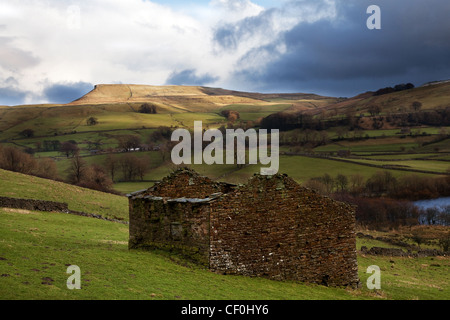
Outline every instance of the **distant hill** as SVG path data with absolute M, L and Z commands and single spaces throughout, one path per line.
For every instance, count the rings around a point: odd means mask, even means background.
M 450 83 L 450 79 L 446 80 L 434 81 L 428 82 L 422 85 L 422 87 L 427 86 L 441 84 L 446 83 Z
M 0 108 L 0 140 L 21 139 L 21 131 L 32 128 L 35 136 L 57 136 L 70 133 L 85 131 L 98 131 L 123 129 L 152 128 L 160 126 L 180 126 L 192 125 L 194 120 L 202 120 L 213 124 L 223 121 L 223 117 L 219 113 L 226 109 L 232 109 L 241 113 L 246 120 L 255 120 L 281 110 L 298 111 L 312 110 L 337 102 L 336 98 L 304 93 L 273 93 L 267 94 L 235 91 L 218 88 L 213 88 L 197 86 L 161 86 L 126 84 L 98 84 L 89 93 L 70 103 L 66 104 L 25 105 Z M 154 105 L 157 114 L 152 115 L 139 113 L 139 108 L 144 102 Z M 94 127 L 85 125 L 87 117 L 97 117 L 99 124 Z
M 160 126 L 192 126 L 194 120 L 201 120 L 213 126 L 219 126 L 225 121 L 221 111 L 232 110 L 239 112 L 242 121 L 257 121 L 275 112 L 296 113 L 301 112 L 331 118 L 350 114 L 354 115 L 369 114 L 370 107 L 377 106 L 383 114 L 411 112 L 413 103 L 420 102 L 422 110 L 444 109 L 450 106 L 450 82 L 445 80 L 433 82 L 411 89 L 379 95 L 369 91 L 350 98 L 327 97 L 309 93 L 264 93 L 246 92 L 198 86 L 161 86 L 126 84 L 98 84 L 87 94 L 68 104 L 49 104 L 0 107 L 0 140 L 5 142 L 14 139 L 23 139 L 22 131 L 29 129 L 34 130 L 34 136 L 39 137 L 59 136 L 78 132 L 119 130 L 145 128 L 156 128 Z M 143 103 L 151 103 L 155 108 L 157 114 L 140 114 L 139 109 Z M 87 125 L 85 120 L 91 117 L 98 118 L 98 124 L 94 126 Z M 368 123 L 366 127 L 370 128 L 372 124 Z
M 143 102 L 162 99 L 179 98 L 183 97 L 187 99 L 193 98 L 209 100 L 219 104 L 232 102 L 237 103 L 255 103 L 255 100 L 260 101 L 266 101 L 272 99 L 286 99 L 290 100 L 313 99 L 320 99 L 327 98 L 315 94 L 297 93 L 256 93 L 236 91 L 223 89 L 197 86 L 163 86 L 141 85 L 109 84 L 100 84 L 95 86 L 93 90 L 82 97 L 68 104 L 70 105 L 89 104 L 120 103 L 121 102 Z
M 89 105 L 131 103 L 141 103 L 148 102 L 165 107 L 170 107 L 185 111 L 196 112 L 201 112 L 210 111 L 227 105 L 240 104 L 272 104 L 272 100 L 324 100 L 329 98 L 313 94 L 299 93 L 268 93 L 270 94 L 244 92 L 215 88 L 196 86 L 161 86 L 125 84 L 100 84 L 95 86 L 93 90 L 82 97 L 68 104 L 69 105 Z
M 353 113 L 358 114 L 367 112 L 370 107 L 375 105 L 380 107 L 383 112 L 403 112 L 412 110 L 412 105 L 416 100 L 422 104 L 421 110 L 445 109 L 450 106 L 450 80 L 431 82 L 425 85 L 411 89 L 380 95 L 374 95 L 375 92 L 368 92 L 360 94 L 354 97 L 336 102 L 315 110 L 310 111 L 316 115 L 322 112 L 333 111 L 337 114 Z

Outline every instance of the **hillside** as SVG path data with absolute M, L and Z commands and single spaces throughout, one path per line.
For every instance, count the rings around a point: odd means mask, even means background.
M 75 186 L 61 182 L 45 179 L 23 174 L 0 169 L 0 196 L 25 199 L 43 200 L 67 203 L 70 210 L 101 215 L 104 217 L 124 220 L 128 220 L 128 201 L 126 197 L 100 192 Z
M 32 128 L 37 136 L 47 136 L 65 134 L 77 131 L 99 131 L 123 129 L 154 128 L 161 126 L 192 126 L 193 118 L 208 123 L 217 124 L 226 120 L 219 114 L 222 109 L 236 109 L 243 113 L 243 119 L 253 121 L 270 114 L 290 108 L 298 111 L 315 109 L 336 101 L 335 98 L 324 97 L 312 94 L 266 94 L 241 92 L 215 88 L 188 86 L 161 86 L 110 84 L 99 84 L 92 91 L 72 102 L 67 104 L 26 105 L 0 108 L 0 140 L 21 139 L 20 133 L 24 130 Z M 142 114 L 138 112 L 140 107 L 144 103 L 149 103 L 156 106 L 156 114 Z M 91 116 L 99 119 L 99 125 L 95 127 L 86 126 L 86 119 Z M 196 113 L 195 117 L 186 113 Z
M 298 181 L 304 183 L 327 172 L 334 177 L 343 173 L 349 177 L 355 173 L 367 180 L 379 170 L 389 170 L 398 177 L 414 173 L 436 176 L 446 174 L 449 167 L 450 137 L 450 126 L 444 124 L 439 115 L 434 117 L 437 123 L 398 126 L 398 122 L 383 120 L 381 127 L 375 128 L 373 117 L 368 110 L 372 104 L 382 105 L 380 116 L 386 117 L 402 108 L 407 111 L 397 112 L 403 116 L 446 106 L 450 100 L 450 83 L 440 82 L 413 89 L 377 96 L 370 91 L 349 99 L 326 97 L 303 93 L 266 94 L 242 92 L 216 88 L 184 86 L 112 85 L 97 85 L 94 90 L 72 103 L 61 105 L 30 105 L 10 107 L 0 107 L 0 143 L 31 152 L 35 158 L 50 158 L 55 161 L 60 177 L 66 180 L 71 158 L 60 152 L 60 145 L 66 142 L 75 143 L 86 162 L 104 167 L 107 154 L 121 160 L 124 151 L 119 142 L 131 136 L 137 137 L 145 152 L 136 153 L 136 157 L 147 157 L 150 170 L 142 177 L 130 180 L 124 177 L 123 170 L 119 168 L 113 180 L 115 190 L 125 193 L 141 189 L 167 175 L 171 167 L 167 144 L 170 136 L 162 139 L 154 136 L 161 127 L 175 128 L 180 127 L 192 128 L 195 121 L 202 121 L 204 128 L 217 128 L 228 125 L 233 121 L 235 128 L 260 127 L 260 120 L 276 113 L 292 114 L 295 121 L 299 112 L 310 112 L 317 115 L 314 120 L 323 121 L 324 126 L 298 127 L 280 134 L 280 172 L 285 172 Z M 215 179 L 239 183 L 260 170 L 258 165 L 238 167 L 231 165 L 199 165 L 194 169 Z M 156 105 L 156 113 L 149 114 L 137 112 L 144 101 Z M 348 113 L 359 116 L 358 127 L 352 129 L 346 120 Z M 226 110 L 239 112 L 239 119 L 230 120 L 221 113 Z M 344 151 L 352 155 L 353 159 L 331 158 L 330 156 Z M 410 103 L 420 101 L 423 105 L 418 112 L 412 110 Z M 388 152 L 391 158 L 380 161 L 375 157 Z M 94 125 L 89 125 L 86 120 L 93 116 L 98 122 Z M 278 124 L 277 128 L 283 129 L 285 124 Z
M 352 113 L 356 114 L 367 113 L 370 106 L 379 106 L 384 113 L 389 112 L 393 113 L 400 112 L 404 112 L 412 110 L 412 102 L 419 101 L 422 105 L 422 110 L 444 109 L 450 106 L 450 81 L 439 81 L 426 84 L 412 89 L 395 92 L 382 95 L 374 95 L 374 92 L 366 92 L 345 100 L 334 103 L 331 103 L 324 107 L 316 110 L 312 110 L 312 114 L 319 114 L 325 112 L 333 111 L 337 114 L 341 114 Z
M 229 104 L 255 104 L 268 102 L 272 99 L 301 100 L 321 100 L 327 98 L 312 94 L 295 93 L 287 94 L 278 93 L 268 94 L 235 91 L 218 88 L 203 87 L 197 86 L 162 86 L 114 84 L 101 84 L 95 86 L 93 90 L 82 97 L 68 104 L 69 105 L 96 104 L 119 103 L 146 102 L 151 102 L 164 104 L 184 108 L 187 106 L 203 103 L 204 107 L 211 106 L 221 106 Z M 190 109 L 185 109 L 189 111 L 197 111 Z
M 296 93 L 273 93 L 267 94 L 243 92 L 196 86 L 165 86 L 106 84 L 96 85 L 92 91 L 70 103 L 61 105 L 29 105 L 0 108 L 0 141 L 21 138 L 20 134 L 23 130 L 32 128 L 37 136 L 45 136 L 65 134 L 72 132 L 113 130 L 122 129 L 155 128 L 159 126 L 192 126 L 194 119 L 217 126 L 226 120 L 220 115 L 220 111 L 230 109 L 238 111 L 243 121 L 255 121 L 273 113 L 281 111 L 291 113 L 304 112 L 323 117 L 335 117 L 351 114 L 355 115 L 368 114 L 370 106 L 378 106 L 382 114 L 408 112 L 412 111 L 412 104 L 417 101 L 421 103 L 421 110 L 443 109 L 449 106 L 450 96 L 450 83 L 443 81 L 429 84 L 412 89 L 376 96 L 370 91 L 348 99 L 318 96 L 314 94 Z M 151 115 L 138 113 L 139 107 L 144 103 L 150 103 L 156 106 L 156 114 Z M 86 119 L 91 116 L 99 119 L 99 125 L 95 127 L 86 126 Z M 369 129 L 371 125 L 370 121 L 365 126 Z M 187 114 L 195 112 L 195 116 Z

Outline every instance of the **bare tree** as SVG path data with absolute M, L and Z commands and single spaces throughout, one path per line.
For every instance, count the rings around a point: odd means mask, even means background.
M 347 190 L 348 184 L 348 179 L 345 175 L 341 174 L 338 174 L 335 180 L 337 186 L 340 191 L 344 191 Z
M 157 113 L 156 109 L 156 105 L 147 103 L 143 103 L 139 108 L 139 112 L 142 113 L 151 114 L 155 114 Z
M 79 148 L 78 147 L 75 143 L 68 141 L 64 142 L 63 142 L 60 147 L 60 152 L 65 155 L 68 159 L 71 155 L 72 157 L 79 152 Z
M 58 170 L 55 161 L 49 158 L 42 158 L 37 161 L 37 166 L 35 170 L 33 171 L 33 175 L 44 178 L 55 180 L 59 180 Z
M 112 181 L 114 181 L 115 175 L 115 174 L 119 168 L 120 162 L 117 156 L 116 155 L 108 154 L 105 160 L 104 165 L 107 171 L 108 171 Z
M 138 157 L 133 154 L 124 154 L 120 159 L 120 167 L 122 170 L 123 178 L 127 181 L 131 181 L 137 178 L 143 179 L 145 175 L 148 171 L 150 167 L 150 161 L 149 157 Z
M 106 172 L 104 168 L 96 164 L 94 164 L 86 168 L 85 173 L 82 177 L 81 181 L 77 185 L 91 189 L 106 192 L 111 192 L 112 190 L 113 183 Z
M 124 136 L 117 137 L 119 149 L 120 148 L 127 152 L 140 147 L 141 141 L 141 137 L 136 135 L 124 135 Z
M 329 194 L 333 192 L 335 182 L 333 178 L 327 173 L 325 173 L 320 179 L 321 182 L 325 185 L 326 189 L 326 193 Z
M 129 181 L 133 180 L 136 175 L 137 160 L 138 158 L 134 155 L 130 154 L 126 154 L 121 157 L 120 162 L 121 170 L 122 168 L 123 177 L 125 181 Z
M 93 126 L 98 124 L 98 119 L 94 117 L 90 117 L 86 120 L 86 124 L 89 126 Z
M 0 161 L 0 168 L 11 171 L 18 172 L 26 174 L 31 174 L 36 167 L 36 162 L 34 158 L 30 155 L 14 147 L 10 146 L 5 146 L 1 148 Z
M 364 177 L 360 174 L 356 173 L 356 174 L 351 175 L 349 181 L 350 179 L 350 192 L 355 193 L 360 193 L 364 188 Z
M 136 164 L 136 175 L 139 176 L 140 179 L 143 180 L 145 175 L 149 170 L 150 166 L 150 157 L 146 156 L 145 156 L 137 159 Z
M 375 116 L 381 113 L 381 107 L 377 105 L 373 105 L 369 106 L 368 110 L 371 116 Z
M 77 184 L 81 183 L 87 172 L 88 165 L 87 164 L 78 153 L 76 153 L 72 160 L 70 165 L 67 171 L 68 176 L 67 177 L 68 181 L 73 184 Z
M 415 111 L 419 111 L 421 109 L 422 105 L 422 103 L 418 101 L 414 101 L 412 104 L 412 107 Z
M 20 135 L 26 138 L 30 138 L 34 137 L 35 132 L 34 131 L 33 129 L 28 129 L 30 128 L 26 129 L 20 132 Z

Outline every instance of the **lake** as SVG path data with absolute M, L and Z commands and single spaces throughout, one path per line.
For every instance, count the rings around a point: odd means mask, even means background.
M 413 204 L 422 209 L 435 208 L 436 208 L 441 211 L 444 211 L 445 207 L 450 206 L 450 197 L 441 197 L 441 198 L 426 200 L 421 200 L 413 202 Z
M 414 201 L 413 204 L 419 208 L 425 210 L 431 208 L 435 208 L 441 213 L 445 211 L 449 212 L 448 208 L 450 207 L 450 197 L 444 197 L 440 198 L 427 200 Z M 449 225 L 449 218 L 448 214 L 446 215 L 436 216 L 432 219 L 432 223 L 436 224 Z M 423 214 L 419 219 L 420 224 L 428 224 L 430 221 L 427 214 Z

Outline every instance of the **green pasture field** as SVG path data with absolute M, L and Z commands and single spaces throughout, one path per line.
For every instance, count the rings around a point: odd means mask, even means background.
M 94 130 L 99 131 L 108 130 L 127 129 L 152 128 L 156 128 L 160 126 L 176 126 L 177 122 L 172 118 L 170 114 L 145 114 L 134 112 L 128 112 L 114 113 L 110 112 L 106 114 L 97 115 L 98 124 L 94 126 L 88 126 L 84 123 L 75 129 L 81 132 Z
M 114 184 L 114 190 L 115 190 L 125 195 L 136 191 L 145 190 L 149 188 L 154 184 L 153 182 L 143 181 L 134 181 L 130 182 L 118 182 Z
M 398 159 L 405 160 L 426 159 L 434 160 L 439 159 L 440 159 L 441 156 L 439 154 L 433 153 L 393 153 L 392 154 L 378 155 L 367 155 L 363 157 L 365 158 L 369 158 L 375 160 L 387 160 L 385 161 L 394 160 L 400 160 Z
M 292 104 L 284 103 L 280 104 L 263 104 L 259 105 L 247 104 L 233 104 L 222 107 L 218 109 L 218 113 L 219 113 L 224 110 L 232 110 L 236 111 L 240 113 L 274 113 L 282 111 L 292 106 Z
M 435 158 L 436 159 L 448 161 L 450 161 L 450 154 L 448 155 L 442 155 Z
M 389 144 L 385 144 L 381 141 L 378 142 L 381 144 L 373 144 L 369 145 L 359 144 L 347 144 L 333 143 L 315 148 L 314 150 L 318 152 L 336 152 L 340 150 L 349 150 L 353 153 L 377 153 L 394 152 L 409 151 L 418 149 L 420 143 L 414 142 L 395 143 Z
M 367 164 L 379 165 L 400 166 L 407 169 L 419 170 L 426 171 L 430 171 L 444 173 L 450 169 L 450 162 L 427 160 L 414 160 L 392 161 L 381 161 L 361 159 L 355 160 L 351 159 L 356 163 Z
M 389 171 L 396 177 L 412 174 L 436 176 L 437 175 L 423 173 L 411 172 L 400 170 L 379 168 L 362 165 L 365 163 L 372 163 L 378 165 L 385 164 L 381 161 L 376 161 L 356 159 L 351 159 L 352 162 L 344 162 L 331 159 L 302 156 L 294 156 L 280 155 L 280 163 L 278 173 L 287 174 L 292 178 L 299 183 L 304 183 L 310 179 L 323 176 L 326 173 L 333 177 L 342 174 L 348 177 L 355 174 L 361 175 L 364 179 L 368 179 L 375 174 L 384 171 Z M 187 166 L 193 169 L 202 175 L 208 176 L 212 179 L 235 184 L 244 184 L 254 173 L 260 173 L 260 167 L 269 167 L 269 165 L 248 165 L 238 168 L 236 164 L 212 165 L 203 164 L 197 165 L 192 164 Z M 149 173 L 145 176 L 145 180 L 159 180 L 168 175 L 175 166 L 171 166 L 167 164 L 161 164 L 159 167 L 151 169 Z M 428 161 L 414 161 L 414 165 L 413 169 L 433 171 L 438 168 L 441 172 L 445 173 L 446 169 L 446 162 L 435 161 L 436 167 L 427 167 Z M 131 182 L 115 184 L 115 189 L 121 192 L 130 192 L 143 189 L 140 182 Z M 396 164 L 392 161 L 386 161 L 386 164 Z
M 312 178 L 321 177 L 326 173 L 335 178 L 339 173 L 348 176 L 356 174 L 360 174 L 366 179 L 378 172 L 385 169 L 383 169 L 360 165 L 356 163 L 343 162 L 330 159 L 301 156 L 292 156 L 280 155 L 280 164 L 278 173 L 285 174 L 292 178 L 299 183 L 303 183 Z M 255 173 L 259 173 L 261 167 L 269 167 L 269 165 L 261 165 L 248 165 L 240 169 L 236 169 L 224 178 L 220 180 L 232 183 L 244 183 Z M 395 176 L 407 174 L 405 171 L 393 170 L 386 170 L 391 172 Z
M 222 125 L 226 125 L 227 121 L 224 117 L 216 113 L 197 113 L 188 112 L 182 113 L 173 114 L 173 119 L 178 127 L 193 128 L 195 121 L 202 121 L 202 125 L 204 129 L 210 128 L 217 128 Z
M 421 152 L 436 152 L 437 148 L 439 151 L 440 152 L 450 152 L 450 139 L 446 139 L 432 144 L 422 146 L 422 147 L 418 149 Z
M 0 299 L 5 300 L 193 300 L 365 300 L 446 300 L 450 298 L 450 280 L 448 276 L 450 262 L 448 257 L 422 258 L 396 258 L 358 255 L 358 272 L 362 287 L 355 289 L 336 288 L 288 281 L 283 282 L 243 276 L 218 275 L 166 252 L 133 250 L 128 249 L 128 225 L 62 213 L 39 212 L 4 208 L 0 210 L 0 267 L 2 276 L 0 280 Z M 369 290 L 366 285 L 368 277 L 367 268 L 372 265 L 380 266 L 381 273 L 381 289 Z M 80 267 L 81 289 L 68 290 L 66 283 L 70 275 L 66 270 L 71 264 Z M 357 239 L 357 247 L 362 246 Z
M 37 143 L 41 143 L 41 149 L 45 140 L 50 140 L 48 141 L 57 140 L 61 142 L 61 143 L 72 140 L 77 142 L 79 148 L 87 150 L 89 146 L 88 142 L 96 142 L 100 143 L 100 148 L 104 150 L 110 148 L 116 148 L 118 144 L 118 137 L 126 135 L 136 135 L 141 136 L 142 142 L 146 142 L 151 133 L 155 131 L 155 129 L 127 129 L 115 130 L 97 131 L 81 132 L 49 136 L 14 140 L 16 143 L 27 147 L 36 148 Z M 36 152 L 36 156 L 45 156 L 48 152 Z M 92 130 L 95 130 L 95 126 L 91 126 Z M 58 157 L 59 154 L 53 155 Z
M 256 121 L 261 118 L 269 116 L 269 115 L 273 113 L 270 112 L 244 112 L 240 113 L 240 120 L 243 121 Z
M 75 130 L 77 133 L 95 131 L 104 131 L 128 129 L 156 128 L 160 126 L 165 126 L 172 127 L 181 126 L 192 127 L 194 120 L 202 121 L 206 124 L 227 123 L 223 117 L 216 113 L 173 112 L 169 113 L 146 114 L 135 112 L 136 108 L 123 104 L 116 104 L 118 105 L 76 106 L 42 107 L 30 106 L 12 109 L 6 109 L 9 111 L 3 111 L 3 117 L 0 123 L 0 128 L 3 139 L 20 139 L 20 132 L 26 129 L 33 129 L 35 132 L 35 136 L 49 136 L 65 134 L 69 134 Z M 98 123 L 94 126 L 88 126 L 85 121 L 92 116 L 98 119 Z

